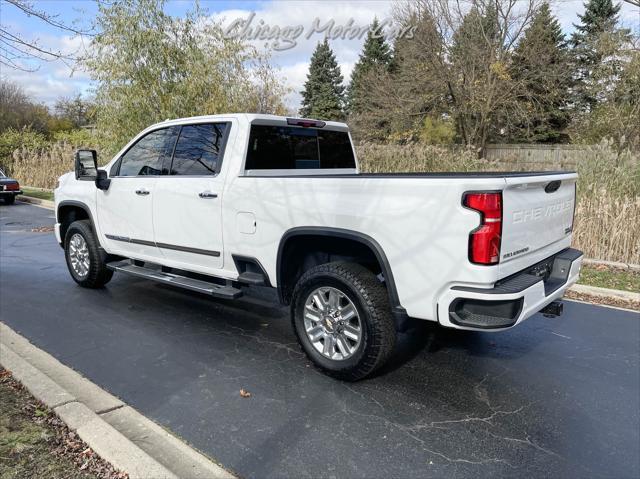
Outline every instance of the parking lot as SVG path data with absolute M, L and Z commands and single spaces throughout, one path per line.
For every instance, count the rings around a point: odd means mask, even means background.
M 37 228 L 54 224 L 53 211 L 18 203 L 14 206 L 0 206 L 0 319 L 36 344 L 242 477 L 475 477 L 479 476 L 636 477 L 640 475 L 640 319 L 639 313 L 566 301 L 564 316 L 553 320 L 537 315 L 516 328 L 502 333 L 459 332 L 422 323 L 402 335 L 392 363 L 371 379 L 355 383 L 338 382 L 317 372 L 300 352 L 289 323 L 288 310 L 268 301 L 276 296 L 267 289 L 235 301 L 218 300 L 117 274 L 103 291 L 79 288 L 68 275 L 63 254 L 52 233 Z M 252 394 L 248 399 L 239 395 L 241 387 Z

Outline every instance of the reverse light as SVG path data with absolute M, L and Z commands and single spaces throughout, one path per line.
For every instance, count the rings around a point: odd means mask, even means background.
M 470 192 L 463 195 L 463 205 L 468 208 L 480 213 L 480 226 L 471 231 L 469 237 L 469 260 L 473 263 L 487 265 L 497 264 L 499 262 L 500 254 L 502 222 L 502 192 Z

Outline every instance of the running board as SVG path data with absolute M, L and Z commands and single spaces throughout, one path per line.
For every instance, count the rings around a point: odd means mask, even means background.
M 230 299 L 235 299 L 243 295 L 241 290 L 228 285 L 223 285 L 182 276 L 132 264 L 130 260 L 125 260 L 111 263 L 107 263 L 107 267 L 112 271 L 152 280 L 189 290 L 211 295 L 217 298 Z

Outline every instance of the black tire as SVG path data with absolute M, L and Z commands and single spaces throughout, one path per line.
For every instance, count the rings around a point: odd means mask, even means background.
M 372 272 L 357 263 L 335 262 L 317 266 L 304 273 L 295 286 L 291 306 L 291 317 L 294 330 L 303 350 L 312 362 L 325 373 L 336 378 L 349 381 L 356 381 L 369 375 L 385 363 L 393 351 L 396 340 L 396 333 L 386 289 Z M 309 296 L 319 287 L 327 287 L 336 288 L 348 298 L 355 307 L 360 317 L 361 338 L 356 350 L 349 358 L 337 360 L 331 359 L 315 349 L 306 332 L 304 321 L 305 304 Z
M 4 198 L 4 203 L 7 205 L 11 205 L 15 203 L 15 199 L 16 199 L 15 195 L 9 195 Z
M 106 267 L 106 261 L 107 255 L 100 246 L 91 225 L 90 220 L 80 220 L 72 223 L 67 230 L 64 241 L 65 258 L 70 273 L 75 282 L 83 287 L 90 288 L 101 288 L 110 281 L 114 272 Z M 86 243 L 88 254 L 89 264 L 88 271 L 83 275 L 74 270 L 70 256 L 70 243 L 74 235 L 80 235 Z

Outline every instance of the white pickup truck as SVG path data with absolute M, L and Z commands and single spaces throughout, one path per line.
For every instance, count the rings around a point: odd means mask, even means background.
M 78 150 L 75 171 L 61 176 L 55 195 L 57 241 L 63 246 L 70 275 L 81 287 L 102 288 L 117 271 L 224 298 L 237 299 L 248 285 L 276 287 L 282 304 L 290 305 L 293 328 L 304 351 L 319 368 L 336 378 L 360 380 L 384 364 L 394 349 L 396 334 L 410 317 L 433 321 L 449 328 L 498 331 L 511 327 L 539 311 L 552 316 L 562 313 L 561 296 L 578 278 L 583 253 L 571 248 L 577 174 L 570 172 L 375 174 L 360 173 L 346 124 L 254 114 L 231 114 L 170 120 L 151 126 L 132 139 L 106 166 L 98 169 L 95 150 Z

